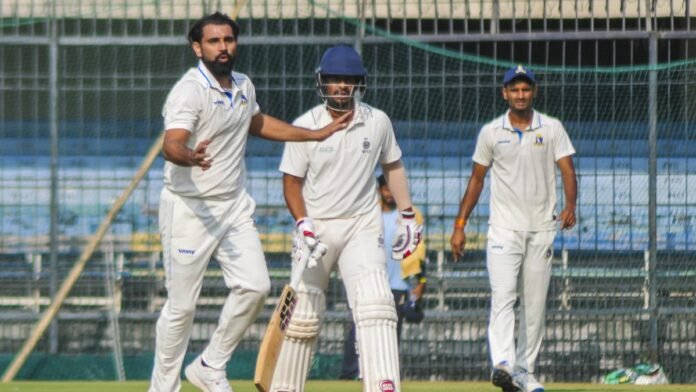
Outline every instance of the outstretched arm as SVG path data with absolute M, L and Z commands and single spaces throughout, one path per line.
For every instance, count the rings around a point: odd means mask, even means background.
M 458 214 L 455 220 L 454 229 L 450 241 L 453 254 L 454 260 L 458 261 L 460 256 L 463 255 L 464 249 L 466 242 L 465 227 L 468 219 L 479 199 L 484 186 L 485 178 L 487 172 L 489 168 L 480 164 L 474 162 L 471 176 L 468 183 L 466 191 L 461 202 Z
M 562 178 L 565 197 L 565 202 L 564 207 L 559 216 L 560 225 L 561 229 L 571 229 L 576 223 L 576 213 L 577 187 L 577 181 L 572 156 L 567 156 L 558 160 L 557 164 L 560 170 Z
M 336 132 L 345 129 L 352 117 L 352 111 L 347 113 L 335 119 L 328 125 L 316 131 L 312 131 L 305 128 L 297 127 L 271 116 L 261 113 L 256 114 L 252 118 L 249 131 L 252 135 L 271 140 L 278 141 L 320 141 L 327 138 Z

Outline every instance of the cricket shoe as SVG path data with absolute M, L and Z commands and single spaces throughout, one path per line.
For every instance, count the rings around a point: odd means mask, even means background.
M 233 391 L 229 384 L 225 370 L 219 370 L 204 365 L 201 357 L 197 357 L 194 361 L 185 368 L 185 375 L 187 380 L 204 392 L 233 392 Z
M 537 381 L 533 374 L 529 373 L 525 371 L 519 371 L 514 374 L 514 380 L 523 392 L 544 392 L 544 388 L 542 384 Z
M 503 392 L 516 392 L 520 391 L 519 385 L 516 382 L 513 376 L 513 370 L 507 361 L 503 361 L 496 365 L 495 364 L 491 377 L 491 382 L 496 386 L 501 388 Z

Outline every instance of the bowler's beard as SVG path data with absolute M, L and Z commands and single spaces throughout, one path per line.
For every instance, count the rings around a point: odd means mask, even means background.
M 206 67 L 217 77 L 222 77 L 229 76 L 232 71 L 234 67 L 235 58 L 231 55 L 228 55 L 228 62 L 220 62 L 217 58 L 211 61 L 211 60 L 202 59 Z

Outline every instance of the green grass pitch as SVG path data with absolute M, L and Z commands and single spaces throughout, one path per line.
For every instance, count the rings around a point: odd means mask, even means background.
M 144 381 L 119 383 L 115 382 L 64 382 L 14 382 L 4 384 L 0 383 L 0 392 L 125 392 L 143 392 L 147 390 L 148 383 Z M 637 392 L 683 392 L 696 390 L 696 386 L 692 385 L 647 386 L 629 385 L 621 385 L 615 386 L 592 384 L 552 384 L 546 384 L 546 392 L 620 392 L 624 391 Z M 402 382 L 402 392 L 499 392 L 500 390 L 489 383 L 479 382 Z M 305 392 L 361 392 L 362 388 L 360 382 L 330 381 L 309 381 Z M 233 380 L 231 384 L 235 392 L 257 392 L 250 380 Z M 182 392 L 197 392 L 198 390 L 187 382 L 183 382 Z

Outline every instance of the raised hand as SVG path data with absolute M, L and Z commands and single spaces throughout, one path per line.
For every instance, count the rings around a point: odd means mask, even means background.
M 345 129 L 348 125 L 352 119 L 353 113 L 354 112 L 350 111 L 345 113 L 339 117 L 335 118 L 331 123 L 315 132 L 318 140 L 323 140 L 329 137 L 334 133 Z

